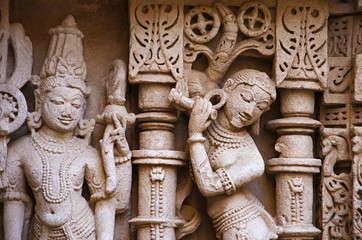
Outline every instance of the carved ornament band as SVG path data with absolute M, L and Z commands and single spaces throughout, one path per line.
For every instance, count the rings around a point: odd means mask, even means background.
M 235 184 L 233 182 L 231 178 L 227 172 L 226 169 L 222 168 L 216 170 L 217 175 L 218 175 L 221 182 L 226 195 L 230 195 L 234 193 L 236 190 Z

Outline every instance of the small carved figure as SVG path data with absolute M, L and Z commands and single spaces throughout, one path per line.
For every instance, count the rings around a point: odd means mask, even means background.
M 270 105 L 276 99 L 276 92 L 274 84 L 266 74 L 255 70 L 248 69 L 239 71 L 226 81 L 223 87 L 226 97 L 226 102 L 218 112 L 217 119 L 211 122 L 210 118 L 213 108 L 212 104 L 205 98 L 198 98 L 194 103 L 189 122 L 189 137 L 188 141 L 193 175 L 201 194 L 208 198 L 208 213 L 212 220 L 218 239 L 277 239 L 278 229 L 271 217 L 264 209 L 261 204 L 244 186 L 261 176 L 264 171 L 264 162 L 253 140 L 245 128 L 247 126 L 254 125 L 253 129 L 258 125 L 261 114 L 268 110 Z
M 126 100 L 125 96 L 126 92 L 127 74 L 127 68 L 124 61 L 117 59 L 113 61 L 111 70 L 107 85 L 107 94 L 108 98 L 107 105 L 103 113 L 97 116 L 97 122 L 106 126 L 103 140 L 100 141 L 101 145 L 101 151 L 106 178 L 106 193 L 111 194 L 115 192 L 117 203 L 116 212 L 121 213 L 127 210 L 129 206 L 131 192 L 132 166 L 130 161 L 132 155 L 127 141 L 125 132 L 128 125 L 133 124 L 136 118 L 135 114 L 127 112 L 125 105 Z M 113 151 L 115 147 L 117 151 Z
M 31 133 L 13 142 L 9 147 L 8 158 L 6 170 L 9 185 L 4 194 L 4 220 L 5 239 L 28 239 L 25 228 L 23 232 L 24 212 L 27 208 L 26 203 L 30 201 L 26 185 L 29 185 L 35 198 L 35 207 L 31 230 L 30 239 L 113 239 L 115 208 L 115 198 L 106 194 L 105 187 L 106 180 L 101 158 L 97 151 L 89 145 L 89 138 L 95 122 L 82 120 L 89 91 L 85 83 L 86 70 L 81 39 L 83 35 L 78 29 L 72 15 L 63 21 L 61 26 L 51 29 L 52 38 L 47 57 L 39 77 L 35 76 L 32 82 L 39 88 L 35 90 L 36 104 L 36 111 L 28 114 L 28 123 Z M 82 194 L 83 179 L 86 179 L 91 194 L 90 201 L 94 207 L 94 211 Z M 79 134 L 85 138 L 78 138 L 74 134 L 78 124 L 80 128 Z

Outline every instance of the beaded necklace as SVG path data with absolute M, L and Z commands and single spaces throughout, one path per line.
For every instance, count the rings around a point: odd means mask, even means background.
M 205 131 L 205 137 L 209 140 L 211 147 L 215 149 L 211 151 L 210 150 L 208 154 L 209 158 L 211 164 L 218 162 L 219 155 L 225 151 L 231 149 L 240 149 L 250 145 L 254 142 L 251 137 L 244 128 L 241 132 L 232 132 L 222 127 L 215 119 Z
M 72 163 L 79 155 L 82 151 L 80 150 L 86 146 L 82 141 L 74 137 L 70 139 L 64 140 L 55 139 L 47 135 L 41 131 L 38 132 L 32 131 L 31 135 L 32 141 L 36 151 L 39 155 L 41 159 L 42 163 L 42 180 L 41 187 L 43 195 L 46 200 L 51 203 L 59 203 L 65 200 L 69 196 L 71 185 L 69 170 Z M 57 192 L 53 190 L 53 179 L 54 171 L 51 163 L 55 161 L 59 161 L 61 162 L 59 170 L 59 191 Z
M 239 132 L 231 132 L 228 130 L 224 128 L 215 120 L 210 125 L 207 129 L 206 128 L 205 134 L 208 139 L 213 146 L 217 147 L 228 148 L 226 149 L 235 148 L 233 149 L 244 147 L 249 145 L 252 144 L 253 140 L 252 139 L 245 129 L 244 129 Z

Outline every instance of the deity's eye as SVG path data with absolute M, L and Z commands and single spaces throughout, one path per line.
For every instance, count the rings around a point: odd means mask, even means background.
M 77 100 L 79 99 L 75 100 L 72 102 L 72 106 L 76 108 L 80 108 L 82 105 L 82 104 L 81 100 Z
M 52 98 L 54 99 L 50 99 L 50 102 L 56 105 L 63 105 L 64 104 L 64 100 L 60 98 Z
M 253 93 L 250 91 L 245 90 L 241 92 L 240 95 L 244 101 L 248 102 L 248 103 L 252 101 L 253 101 L 254 97 L 253 98 Z
M 76 108 L 80 108 L 82 106 L 80 104 L 72 103 L 72 106 Z

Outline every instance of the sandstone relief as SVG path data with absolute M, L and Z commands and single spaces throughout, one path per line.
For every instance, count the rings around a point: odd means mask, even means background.
M 269 0 L 265 1 L 243 0 L 211 1 L 171 0 L 61 0 L 50 3 L 45 0 L 20 1 L 2 0 L 0 4 L 0 202 L 0 239 L 87 239 L 214 240 L 218 239 L 253 240 L 281 239 L 290 240 L 305 240 L 362 239 L 362 179 L 361 175 L 362 133 L 362 59 L 361 0 L 299 0 Z

